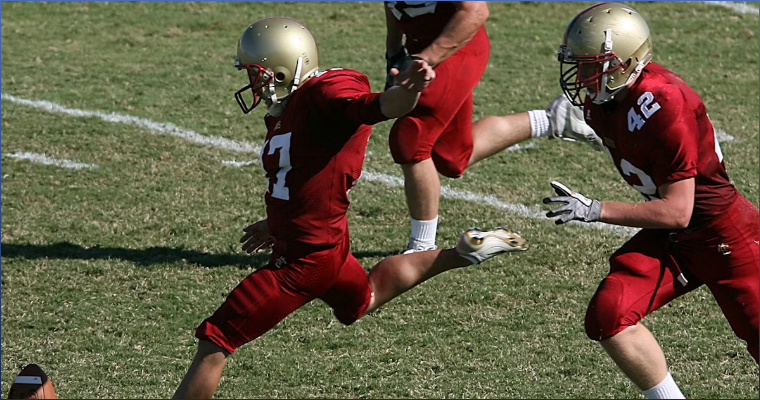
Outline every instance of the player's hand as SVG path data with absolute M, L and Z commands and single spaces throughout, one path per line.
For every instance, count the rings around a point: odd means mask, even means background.
M 243 243 L 242 248 L 246 253 L 261 253 L 271 248 L 273 243 L 268 226 L 268 221 L 264 219 L 246 227 L 242 230 L 246 233 L 240 238 L 240 243 Z
M 566 186 L 556 181 L 552 181 L 551 184 L 558 196 L 548 197 L 543 199 L 543 204 L 558 203 L 565 204 L 549 212 L 545 215 L 550 218 L 562 215 L 562 217 L 554 221 L 558 225 L 574 220 L 585 222 L 593 222 L 599 220 L 601 213 L 601 202 L 597 200 L 593 200 L 573 191 Z
M 391 68 L 391 74 L 398 86 L 406 90 L 418 93 L 428 86 L 433 79 L 435 79 L 436 74 L 434 70 L 425 60 L 412 57 L 412 59 L 403 71 L 396 68 Z
M 551 138 L 556 138 L 571 141 L 580 141 L 588 144 L 597 151 L 601 151 L 604 147 L 601 138 L 594 131 L 591 127 L 586 124 L 583 115 L 583 110 L 579 107 L 573 106 L 564 94 L 554 99 L 546 111 L 550 121 L 551 129 Z
M 399 51 L 395 54 L 391 56 L 386 56 L 386 81 L 384 91 L 389 89 L 391 87 L 396 85 L 394 77 L 395 76 L 391 74 L 391 70 L 394 68 L 398 70 L 403 70 L 405 65 L 409 63 L 411 59 L 407 54 L 403 46 L 402 46 Z

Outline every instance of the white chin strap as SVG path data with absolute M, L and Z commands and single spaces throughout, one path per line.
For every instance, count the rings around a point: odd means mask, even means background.
M 293 81 L 288 91 L 288 95 L 285 100 L 279 100 L 277 97 L 276 88 L 273 79 L 269 85 L 269 91 L 270 95 L 267 104 L 269 114 L 278 118 L 283 113 L 289 97 L 299 86 L 301 78 L 300 79 L 303 64 L 303 60 L 300 56 L 297 60 L 296 68 Z
M 302 57 L 299 57 L 297 61 L 294 79 L 290 89 L 290 93 L 288 94 L 292 94 L 297 89 L 299 84 L 300 84 L 300 78 L 303 64 Z
M 269 99 L 272 104 L 276 104 L 279 102 L 277 96 L 276 92 L 276 88 L 274 84 L 274 81 L 272 80 L 269 85 Z
M 649 54 L 637 63 L 637 65 L 634 70 L 630 75 L 626 82 L 625 86 L 627 87 L 633 84 L 633 83 L 639 75 L 640 73 L 652 58 L 652 54 Z
M 620 90 L 619 88 L 612 92 L 607 92 L 607 87 L 608 77 L 606 73 L 602 75 L 600 85 L 599 91 L 592 101 L 595 104 L 602 104 L 611 100 L 616 92 Z M 611 53 L 613 45 L 612 34 L 612 29 L 608 28 L 605 32 L 604 53 Z M 603 63 L 603 71 L 607 71 L 611 61 L 608 60 Z
M 637 63 L 636 67 L 629 75 L 624 85 L 621 86 L 611 91 L 607 91 L 607 74 L 603 74 L 601 80 L 600 91 L 592 101 L 595 104 L 603 104 L 613 99 L 615 95 L 623 89 L 632 85 L 638 77 L 640 73 L 652 58 L 651 53 Z M 612 30 L 608 28 L 605 32 L 605 38 L 604 49 L 606 53 L 611 52 L 613 43 L 612 38 Z M 607 70 L 611 61 L 607 60 L 603 66 L 603 70 Z

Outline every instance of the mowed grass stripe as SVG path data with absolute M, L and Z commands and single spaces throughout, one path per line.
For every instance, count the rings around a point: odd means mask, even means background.
M 136 125 L 158 134 L 167 134 L 208 146 L 227 149 L 239 152 L 256 153 L 260 152 L 260 146 L 247 142 L 230 140 L 216 136 L 206 136 L 187 129 L 181 128 L 171 123 L 160 123 L 151 120 L 113 112 L 109 113 L 68 108 L 59 104 L 47 101 L 22 99 L 12 95 L 2 94 L 2 99 L 18 104 L 32 107 L 53 113 L 61 113 L 81 117 L 96 117 L 108 122 L 130 124 Z M 440 194 L 443 198 L 473 202 L 498 208 L 523 217 L 545 219 L 545 214 L 540 208 L 504 202 L 492 195 L 485 196 L 468 191 L 456 190 L 447 185 L 442 185 Z M 403 186 L 403 178 L 380 173 L 363 170 L 362 177 L 370 182 L 378 182 L 395 187 Z M 601 223 L 587 224 L 572 222 L 577 226 L 608 230 L 620 235 L 627 236 L 633 235 L 638 229 L 610 225 Z M 258 163 L 257 159 L 245 162 L 224 162 L 229 165 L 240 166 Z M 87 164 L 81 164 L 80 169 Z

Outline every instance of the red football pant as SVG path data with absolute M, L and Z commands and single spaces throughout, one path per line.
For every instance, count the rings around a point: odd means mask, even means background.
M 418 103 L 413 111 L 397 120 L 392 127 L 389 138 L 391 153 L 395 162 L 399 164 L 412 164 L 431 158 L 439 172 L 445 176 L 455 178 L 461 176 L 466 168 L 473 149 L 472 126 L 473 97 L 472 92 L 485 70 L 489 56 L 489 41 L 485 28 L 481 27 L 471 41 L 457 52 L 435 68 L 436 77 L 422 93 Z
M 758 210 L 751 202 L 738 195 L 737 200 L 726 210 L 707 225 L 693 232 L 682 232 L 670 238 L 666 230 L 642 230 L 610 257 L 610 273 L 601 283 L 588 308 L 585 321 L 587 335 L 594 340 L 604 340 L 635 324 L 645 316 L 676 298 L 704 284 L 709 288 L 736 335 L 747 342 L 748 349 L 754 358 L 758 360 L 758 320 L 759 304 L 758 289 L 759 285 L 758 264 Z M 676 280 L 677 272 L 674 262 L 690 282 L 685 287 Z
M 244 344 L 264 334 L 291 313 L 312 300 L 319 298 L 333 308 L 335 316 L 344 324 L 349 325 L 361 317 L 369 305 L 372 296 L 372 292 L 366 272 L 352 254 L 348 252 L 349 240 L 348 235 L 337 247 L 306 253 L 290 244 L 286 251 L 279 252 L 276 245 L 268 265 L 250 274 L 229 294 L 226 300 L 213 315 L 202 322 L 195 332 L 197 338 L 211 341 L 231 353 Z

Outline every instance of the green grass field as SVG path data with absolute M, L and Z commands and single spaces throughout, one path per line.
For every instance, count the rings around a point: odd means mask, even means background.
M 50 375 L 61 398 L 166 398 L 175 391 L 195 351 L 194 327 L 219 306 L 228 292 L 267 257 L 242 254 L 237 243 L 242 228 L 264 216 L 265 180 L 257 163 L 236 168 L 222 162 L 256 160 L 253 149 L 263 138 L 262 110 L 243 116 L 232 96 L 247 80 L 232 68 L 237 39 L 249 22 L 268 16 L 288 16 L 306 23 L 318 39 L 322 67 L 347 67 L 367 73 L 375 90 L 383 89 L 385 26 L 380 2 L 144 2 L 2 2 L 2 387 L 4 397 L 21 365 L 38 362 Z M 605 155 L 580 144 L 541 139 L 500 154 L 471 168 L 461 180 L 444 180 L 454 194 L 442 200 L 438 244 L 452 247 L 461 231 L 472 226 L 507 226 L 521 231 L 532 244 L 531 250 L 439 276 L 349 327 L 341 326 L 324 303 L 312 302 L 232 356 L 216 396 L 222 398 L 641 398 L 639 392 L 582 329 L 586 306 L 608 268 L 607 257 L 627 239 L 627 234 L 575 225 L 560 226 L 533 215 L 549 209 L 541 204 L 555 178 L 593 198 L 637 202 L 640 196 L 623 182 Z M 758 16 L 698 2 L 646 2 L 635 4 L 652 28 L 656 60 L 680 74 L 700 93 L 721 136 L 729 175 L 742 194 L 758 203 Z M 475 117 L 544 108 L 560 92 L 555 52 L 568 21 L 589 3 L 492 2 L 488 28 L 492 43 L 491 62 L 475 93 Z M 758 366 L 731 330 L 708 290 L 703 286 L 643 320 L 664 347 L 673 375 L 688 398 L 758 398 Z M 389 122 L 377 126 L 369 144 L 365 170 L 373 173 L 352 191 L 349 215 L 353 252 L 366 268 L 405 248 L 409 226 L 402 188 L 390 178 L 402 176 L 388 149 Z M 24 152 L 98 166 L 73 170 L 14 158 Z M 235 142 L 191 139 L 218 136 Z M 509 211 L 522 204 L 531 212 Z

